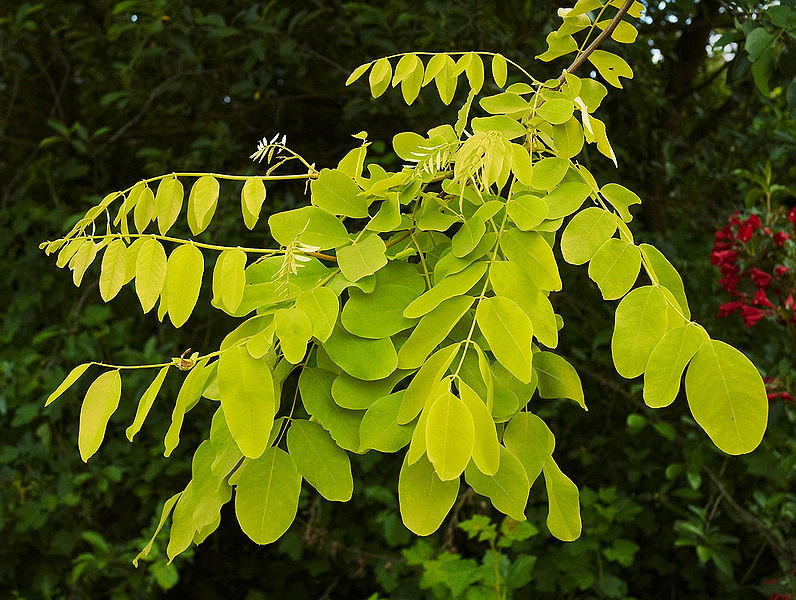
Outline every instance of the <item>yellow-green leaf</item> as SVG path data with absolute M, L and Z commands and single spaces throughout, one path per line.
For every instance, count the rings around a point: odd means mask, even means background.
M 296 306 L 277 310 L 274 316 L 274 320 L 276 327 L 276 334 L 279 339 L 282 352 L 286 360 L 293 364 L 297 364 L 302 361 L 306 353 L 308 343 L 312 336 L 313 328 L 312 322 L 304 311 Z
M 293 522 L 297 511 L 302 478 L 298 472 L 292 458 L 284 451 L 275 447 L 270 447 L 258 458 L 247 462 L 237 479 L 235 502 L 235 512 L 239 523 L 244 533 L 257 544 L 266 544 L 274 542 L 284 534 Z
M 637 246 L 620 238 L 609 238 L 594 254 L 589 261 L 588 275 L 598 285 L 604 299 L 611 300 L 620 298 L 628 292 L 637 279 L 641 265 L 641 253 Z
M 383 94 L 389 86 L 392 74 L 392 69 L 388 58 L 381 58 L 375 62 L 369 76 L 369 82 L 372 96 L 376 98 Z
M 59 397 L 79 379 L 92 363 L 84 363 L 73 368 L 67 376 L 62 382 L 48 397 L 45 403 L 45 407 L 49 405 Z
M 73 281 L 76 286 L 80 287 L 85 272 L 96 257 L 99 247 L 98 245 L 90 241 L 87 241 L 79 247 L 70 261 L 70 266 L 73 271 Z
M 241 192 L 241 206 L 244 223 L 249 230 L 253 229 L 259 217 L 262 205 L 266 197 L 266 189 L 262 180 L 258 177 L 251 177 L 246 180 Z
M 632 291 L 622 300 L 616 310 L 615 324 L 611 342 L 612 357 L 618 373 L 628 379 L 636 377 L 644 373 L 651 353 L 666 332 L 668 322 L 666 310 L 667 306 L 666 300 L 659 287 L 643 286 Z
M 243 296 L 246 279 L 245 269 L 247 260 L 247 253 L 239 248 L 223 251 L 217 260 L 216 269 L 220 269 L 217 279 L 214 272 L 214 284 L 218 284 L 221 290 L 214 290 L 214 295 L 220 298 L 221 302 L 230 313 L 234 313 L 240 304 Z
M 165 235 L 177 219 L 181 210 L 183 201 L 184 191 L 182 183 L 174 176 L 162 179 L 159 184 L 155 198 L 155 204 L 157 208 L 157 216 L 158 228 L 161 234 Z
M 272 372 L 265 359 L 253 359 L 242 346 L 231 346 L 220 355 L 218 366 L 218 381 L 220 401 L 228 427 L 241 451 L 247 457 L 256 458 L 262 454 L 267 445 L 268 437 L 276 411 L 276 403 Z
M 503 444 L 517 457 L 524 467 L 529 482 L 531 486 L 542 471 L 545 461 L 551 456 L 555 446 L 555 438 L 545 423 L 537 416 L 529 412 L 519 412 L 507 423 L 503 437 Z
M 99 289 L 102 299 L 106 302 L 110 301 L 120 290 L 124 283 L 126 272 L 126 253 L 127 247 L 121 239 L 115 239 L 106 247 L 101 264 L 101 271 L 99 281 Z
M 188 208 L 188 221 L 192 234 L 197 235 L 206 229 L 213 217 L 217 204 L 220 186 L 218 180 L 211 175 L 204 175 L 197 179 L 193 185 L 189 195 Z
M 312 323 L 312 335 L 321 342 L 325 342 L 332 333 L 339 310 L 339 299 L 333 291 L 325 287 L 317 287 L 303 292 L 297 297 L 295 306 L 306 313 Z
M 161 243 L 153 237 L 144 241 L 139 250 L 135 265 L 135 288 L 144 313 L 149 312 L 154 306 L 163 288 L 167 271 L 167 259 L 165 251 Z
M 143 233 L 146 228 L 155 217 L 156 213 L 156 209 L 155 196 L 152 190 L 144 183 L 140 188 L 140 194 L 135 204 L 134 213 L 134 222 L 136 229 L 139 233 Z
M 751 452 L 760 444 L 767 425 L 768 411 L 768 402 L 764 383 L 757 369 L 745 355 L 728 344 L 715 340 L 707 340 L 698 350 L 689 364 L 685 378 L 685 389 L 690 410 L 696 421 L 706 432 L 719 449 L 729 454 L 736 455 Z
M 146 390 L 139 401 L 133 423 L 126 429 L 126 435 L 129 441 L 133 441 L 134 437 L 140 430 L 161 388 L 170 367 L 169 365 L 161 368 L 156 377 Z
M 565 475 L 561 471 L 551 456 L 546 459 L 543 469 L 548 498 L 549 509 L 546 523 L 552 535 L 563 541 L 573 541 L 579 537 L 582 529 L 580 514 L 579 493 L 577 486 Z
M 479 327 L 489 343 L 490 348 L 498 361 L 518 379 L 524 383 L 530 383 L 532 355 L 531 348 L 533 329 L 530 319 L 515 302 L 506 297 L 497 296 L 481 299 L 476 311 L 476 319 Z
M 655 347 L 650 355 L 647 368 L 644 374 L 644 385 L 643 394 L 646 404 L 653 408 L 659 408 L 667 406 L 673 402 L 678 394 L 683 373 L 688 363 L 707 339 L 707 335 L 703 329 L 694 323 L 689 323 L 667 332 Z
M 458 478 L 464 470 L 472 455 L 475 431 L 472 417 L 466 405 L 449 391 L 436 399 L 429 410 L 426 426 L 426 452 L 439 478 L 444 481 Z
M 159 522 L 150 540 L 147 544 L 132 561 L 133 564 L 136 568 L 140 559 L 148 556 L 152 548 L 155 539 L 165 523 L 168 517 L 171 513 L 175 505 L 183 492 L 178 492 L 166 501 L 162 509 Z
M 458 495 L 459 485 L 459 478 L 443 482 L 437 475 L 431 462 L 424 456 L 411 465 L 405 457 L 400 473 L 398 486 L 399 506 L 401 515 L 404 525 L 411 531 L 417 535 L 426 536 L 435 532 L 440 526 L 452 507 Z
M 350 461 L 346 452 L 337 445 L 329 434 L 320 424 L 300 419 L 292 421 L 287 436 L 288 452 L 293 459 L 300 474 L 327 500 L 345 502 L 351 499 L 353 491 L 353 481 Z
M 618 88 L 623 88 L 618 77 L 633 78 L 633 71 L 626 61 L 617 55 L 603 50 L 597 49 L 590 54 L 588 59 L 595 67 L 608 83 Z
M 472 458 L 479 471 L 487 475 L 494 475 L 499 468 L 500 454 L 500 446 L 494 421 L 485 403 L 470 386 L 460 380 L 458 384 L 461 399 L 467 408 L 472 418 L 474 427 L 474 438 L 472 452 Z
M 574 216 L 563 232 L 560 245 L 563 257 L 570 264 L 579 265 L 588 262 L 605 242 L 613 235 L 617 227 L 615 216 L 602 208 L 596 207 L 589 207 Z
M 121 392 L 121 379 L 119 370 L 115 369 L 101 374 L 91 385 L 87 391 L 81 408 L 79 425 L 78 446 L 82 460 L 86 462 L 99 448 L 104 438 L 108 421 L 117 408 L 119 403 Z
M 164 285 L 166 293 L 168 313 L 173 325 L 178 328 L 187 321 L 198 299 L 204 267 L 203 253 L 193 244 L 182 244 L 174 250 L 168 260 Z
M 368 69 L 373 63 L 371 62 L 359 66 L 351 73 L 345 83 L 346 87 L 350 85 L 359 79 Z
M 465 470 L 465 479 L 475 492 L 489 498 L 495 508 L 517 521 L 525 520 L 524 510 L 527 503 L 530 487 L 526 473 L 521 463 L 515 455 L 504 446 L 500 446 L 500 457 L 498 471 L 493 475 L 487 475 L 481 472 L 472 461 Z
M 495 54 L 492 58 L 491 67 L 492 75 L 496 85 L 501 89 L 505 85 L 507 77 L 507 63 L 506 58 L 499 54 Z

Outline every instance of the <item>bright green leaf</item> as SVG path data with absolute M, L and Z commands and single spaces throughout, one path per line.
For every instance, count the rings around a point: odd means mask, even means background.
M 165 235 L 177 219 L 181 210 L 183 201 L 184 191 L 182 183 L 174 176 L 162 179 L 159 184 L 155 198 L 155 204 L 157 208 L 157 214 L 158 228 L 161 235 Z
M 301 478 L 291 457 L 284 450 L 270 446 L 259 458 L 247 462 L 237 480 L 235 499 L 235 512 L 239 523 L 244 533 L 257 544 L 266 544 L 274 542 L 284 534 L 292 523 L 296 515 L 301 484 Z
M 106 302 L 110 301 L 120 290 L 124 283 L 126 272 L 126 258 L 125 258 L 127 247 L 121 239 L 115 239 L 106 247 L 101 264 L 101 272 L 99 280 L 99 288 L 102 299 Z
M 178 328 L 186 322 L 193 310 L 199 295 L 204 267 L 203 253 L 193 244 L 187 243 L 179 246 L 174 250 L 168 260 L 164 285 L 167 296 L 168 312 L 173 325 Z
M 667 332 L 655 347 L 650 355 L 647 368 L 644 374 L 644 385 L 643 394 L 646 404 L 653 408 L 661 408 L 667 406 L 673 402 L 678 394 L 683 373 L 688 363 L 707 339 L 707 335 L 703 329 L 694 323 L 689 323 Z
M 392 373 L 398 367 L 398 360 L 394 345 L 389 338 L 374 340 L 357 337 L 347 332 L 339 323 L 334 329 L 332 335 L 323 343 L 323 347 L 331 359 L 347 373 L 356 378 L 368 381 L 383 379 Z
M 331 334 L 339 312 L 339 299 L 333 291 L 325 287 L 317 287 L 300 293 L 296 300 L 295 306 L 307 314 L 312 324 L 312 335 L 321 342 L 325 342 Z
M 536 232 L 522 232 L 516 229 L 511 229 L 503 233 L 500 242 L 500 246 L 504 254 L 509 261 L 514 261 L 525 267 L 527 275 L 539 288 L 548 291 L 559 291 L 562 286 L 557 264 L 551 248 L 542 235 Z
M 408 305 L 403 314 L 408 318 L 418 318 L 430 312 L 444 301 L 448 299 L 468 292 L 483 276 L 486 271 L 488 263 L 484 261 L 477 261 L 460 272 L 447 276 Z
M 555 439 L 552 433 L 545 423 L 537 416 L 529 412 L 519 412 L 507 423 L 503 438 L 503 443 L 519 460 L 523 466 L 530 484 L 534 482 L 542 471 L 545 461 L 551 456 L 555 446 Z
M 580 515 L 579 494 L 577 487 L 567 476 L 563 474 L 551 455 L 546 459 L 543 469 L 548 498 L 549 509 L 546 523 L 552 535 L 563 541 L 573 541 L 580 536 L 582 527 Z
M 398 487 L 400 513 L 405 526 L 416 535 L 425 536 L 435 532 L 440 526 L 452 507 L 458 495 L 459 485 L 459 480 L 442 481 L 437 475 L 431 462 L 424 456 L 411 465 L 405 457 L 400 473 Z
M 426 426 L 426 452 L 437 474 L 442 481 L 446 481 L 458 478 L 464 470 L 472 455 L 474 440 L 474 426 L 472 417 L 467 407 L 459 398 L 449 392 L 436 399 L 429 410 Z
M 473 302 L 474 298 L 466 295 L 461 295 L 444 301 L 432 311 L 423 316 L 412 332 L 410 336 L 401 347 L 398 353 L 398 366 L 402 369 L 412 369 L 419 368 L 425 360 L 448 335 L 469 309 Z
M 126 436 L 131 443 L 135 436 L 140 430 L 161 388 L 170 367 L 169 365 L 161 368 L 156 377 L 147 388 L 139 401 L 133 423 L 126 429 Z
M 541 398 L 564 398 L 573 400 L 587 411 L 580 379 L 576 371 L 565 359 L 554 353 L 545 351 L 534 353 L 533 366 L 538 376 L 538 389 Z
M 613 235 L 617 228 L 615 216 L 600 207 L 590 207 L 575 215 L 564 230 L 561 240 L 561 250 L 564 258 L 569 264 L 579 265 L 588 262 L 605 242 Z
M 666 300 L 660 289 L 653 286 L 643 286 L 632 291 L 620 302 L 616 310 L 615 324 L 611 342 L 611 351 L 616 370 L 621 376 L 629 379 L 641 375 L 646 369 L 650 355 L 667 330 Z
M 499 54 L 495 54 L 492 58 L 491 69 L 493 78 L 497 86 L 501 88 L 505 85 L 507 77 L 507 63 L 506 58 Z
M 153 237 L 144 241 L 138 252 L 135 265 L 135 289 L 144 313 L 149 312 L 154 306 L 163 289 L 167 271 L 167 259 L 165 251 L 161 243 Z
M 262 205 L 266 196 L 266 189 L 262 180 L 258 177 L 252 177 L 247 179 L 241 191 L 241 207 L 244 223 L 249 230 L 253 229 L 259 217 Z
M 381 397 L 368 408 L 363 417 L 360 426 L 360 451 L 372 449 L 382 452 L 396 452 L 410 442 L 414 429 L 414 425 L 402 425 L 397 422 L 398 413 L 404 393 L 404 390 Z
M 481 299 L 476 310 L 476 319 L 479 327 L 489 343 L 490 348 L 498 361 L 522 382 L 527 383 L 531 381 L 531 368 L 532 356 L 531 347 L 533 328 L 529 318 L 516 303 L 505 297 L 497 296 Z
M 385 242 L 377 235 L 370 235 L 362 240 L 338 249 L 337 256 L 339 267 L 342 273 L 348 280 L 355 282 L 362 278 L 374 273 L 387 264 Z
M 344 502 L 350 500 L 353 492 L 353 481 L 350 462 L 347 453 L 337 445 L 326 430 L 317 423 L 299 419 L 291 422 L 287 437 L 288 452 L 294 461 L 299 473 L 327 500 Z
M 467 408 L 473 421 L 474 429 L 474 438 L 472 452 L 472 459 L 479 471 L 487 475 L 494 475 L 499 468 L 500 454 L 500 446 L 494 421 L 486 404 L 469 385 L 460 380 L 458 384 L 461 400 Z
M 232 346 L 222 353 L 218 362 L 218 381 L 220 401 L 228 427 L 241 451 L 247 457 L 256 458 L 262 454 L 266 447 L 270 431 L 277 408 L 272 372 L 265 360 L 252 358 L 242 346 Z
M 119 403 L 121 392 L 121 379 L 119 370 L 115 369 L 101 374 L 91 385 L 88 389 L 81 407 L 79 424 L 78 445 L 81 458 L 85 463 L 98 450 L 104 438 L 108 421 L 117 408 Z
M 51 404 L 76 382 L 88 368 L 93 363 L 84 363 L 75 367 L 74 367 L 63 381 L 48 397 L 45 403 L 45 407 Z
M 517 521 L 525 521 L 524 509 L 527 503 L 530 487 L 526 473 L 521 463 L 515 455 L 504 446 L 500 446 L 500 454 L 499 467 L 495 475 L 486 475 L 479 471 L 474 462 L 469 463 L 465 471 L 465 479 L 475 492 L 489 498 L 495 508 Z
M 617 88 L 623 88 L 619 77 L 633 78 L 633 71 L 626 61 L 617 55 L 603 50 L 597 49 L 590 54 L 588 59 L 595 67 L 606 81 Z
M 302 361 L 306 353 L 308 343 L 312 336 L 313 330 L 312 322 L 307 314 L 302 309 L 294 307 L 277 310 L 273 317 L 276 327 L 276 334 L 279 339 L 282 352 L 286 360 L 293 364 L 297 364 Z
M 737 455 L 751 452 L 760 444 L 766 428 L 768 415 L 768 402 L 764 383 L 757 369 L 746 356 L 732 346 L 716 340 L 707 340 L 694 355 L 687 369 L 685 379 L 685 389 L 690 410 L 696 421 L 708 434 L 717 447 L 728 454 Z
M 635 282 L 638 276 L 641 264 L 641 253 L 638 247 L 620 238 L 611 238 L 604 243 L 591 258 L 588 270 L 588 276 L 598 285 L 604 299 L 611 300 L 620 298 L 628 292 Z
M 321 250 L 335 248 L 350 243 L 350 238 L 345 227 L 339 219 L 325 210 L 315 206 L 306 206 L 301 208 L 282 212 L 271 215 L 268 220 L 270 230 L 274 239 L 283 246 L 287 246 L 294 242 L 298 242 L 305 245 L 319 248 Z
M 322 169 L 317 179 L 310 184 L 313 205 L 317 206 L 334 215 L 341 215 L 353 218 L 363 218 L 368 216 L 366 199 L 359 195 L 361 189 L 350 176 L 337 169 Z
M 192 188 L 189 195 L 188 208 L 188 223 L 192 233 L 197 235 L 206 229 L 212 219 L 216 209 L 220 188 L 218 180 L 211 175 L 203 175 L 197 179 Z

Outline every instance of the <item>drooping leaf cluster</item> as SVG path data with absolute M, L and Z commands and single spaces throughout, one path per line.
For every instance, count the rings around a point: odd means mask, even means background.
M 500 55 L 486 53 L 408 54 L 380 59 L 355 69 L 348 84 L 367 74 L 374 98 L 397 85 L 409 105 L 432 82 L 444 104 L 450 103 L 461 80 L 470 88 L 455 124 L 394 135 L 393 150 L 407 164 L 393 173 L 368 160 L 367 136 L 333 168 L 320 170 L 276 140 L 262 144 L 254 156 L 271 164 L 264 176 L 176 173 L 153 178 L 104 197 L 64 238 L 41 245 L 59 266 L 71 268 L 76 286 L 101 254 L 100 295 L 107 302 L 133 280 L 143 310 L 180 327 L 188 321 L 200 295 L 207 251 L 215 254 L 211 305 L 242 321 L 214 351 L 151 366 L 160 370 L 140 401 L 129 439 L 140 429 L 166 377 L 174 370 L 187 370 L 164 441 L 166 457 L 177 447 L 184 417 L 202 398 L 219 403 L 208 437 L 195 452 L 189 485 L 166 502 L 156 534 L 171 514 L 170 559 L 218 528 L 221 507 L 233 498 L 240 527 L 257 544 L 277 541 L 294 520 L 304 479 L 327 500 L 347 501 L 354 491 L 349 453 L 405 451 L 397 490 L 403 522 L 418 536 L 436 532 L 458 498 L 461 479 L 505 514 L 522 521 L 532 483 L 543 473 L 548 497 L 547 528 L 561 540 L 576 540 L 581 530 L 578 489 L 554 461 L 555 438 L 545 423 L 529 409 L 534 397 L 571 400 L 586 408 L 579 375 L 557 349 L 562 320 L 549 297 L 562 289 L 557 255 L 572 265 L 585 265 L 606 300 L 619 300 L 610 350 L 618 374 L 629 379 L 644 375 L 644 399 L 651 408 L 673 403 L 685 374 L 685 393 L 693 416 L 720 449 L 733 455 L 752 451 L 759 443 L 766 427 L 767 405 L 762 379 L 748 358 L 692 322 L 681 278 L 664 256 L 650 244 L 637 245 L 628 225 L 639 196 L 615 182 L 601 185 L 577 157 L 587 142 L 615 162 L 604 124 L 595 114 L 608 89 L 573 72 L 587 58 L 610 84 L 621 88 L 619 77 L 632 77 L 632 69 L 617 55 L 586 45 L 600 29 L 620 42 L 633 42 L 636 29 L 622 17 L 640 15 L 639 2 L 578 0 L 574 8 L 558 10 L 564 24 L 548 36 L 545 61 L 576 52 L 576 60 L 559 78 L 541 83 Z M 309 183 L 310 205 L 268 216 L 268 228 L 279 249 L 222 246 L 167 235 L 182 213 L 195 237 L 209 227 L 221 195 L 221 180 L 244 180 L 240 201 L 244 223 L 256 227 L 268 184 L 303 179 Z M 106 368 L 89 388 L 81 410 L 79 451 L 86 461 L 98 450 L 121 397 L 121 367 L 95 363 Z M 51 403 L 92 365 L 79 365 L 47 400 Z M 485 57 L 499 93 L 477 97 L 486 83 Z M 509 64 L 529 78 L 505 87 Z M 283 174 L 279 169 L 301 163 L 307 172 Z M 293 372 L 299 380 L 294 393 L 286 383 Z

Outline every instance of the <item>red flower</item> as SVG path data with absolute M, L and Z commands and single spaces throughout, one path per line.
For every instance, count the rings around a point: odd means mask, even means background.
M 728 225 L 723 228 L 715 232 L 715 238 L 717 241 L 722 240 L 734 240 L 735 236 L 730 225 Z
M 783 304 L 783 307 L 787 309 L 793 309 L 794 307 L 794 300 L 792 294 L 792 290 L 788 295 Z
M 790 393 L 786 392 L 771 392 L 766 394 L 769 401 L 773 400 L 777 398 L 782 398 L 783 401 L 788 402 L 792 402 L 796 401 Z
M 737 300 L 726 303 L 720 305 L 719 310 L 717 315 L 720 319 L 731 315 L 738 310 L 741 309 L 744 304 L 744 300 Z
M 759 288 L 766 288 L 770 283 L 772 279 L 771 275 L 755 267 L 752 268 L 750 277 L 755 286 Z
M 737 287 L 740 281 L 740 277 L 736 276 L 729 275 L 719 279 L 719 283 L 724 290 L 733 295 L 737 295 L 736 294 Z
M 791 208 L 790 208 L 787 214 L 787 217 L 796 228 L 796 206 L 795 206 Z
M 712 265 L 721 265 L 727 263 L 732 263 L 736 261 L 738 253 L 728 250 L 716 250 L 711 253 L 710 257 Z
M 738 236 L 739 241 L 746 242 L 750 241 L 754 233 L 754 229 L 751 224 L 744 224 L 739 227 Z
M 765 227 L 763 230 L 766 235 L 771 235 L 771 229 L 769 227 Z
M 782 232 L 778 232 L 774 234 L 773 239 L 777 246 L 784 246 L 785 242 L 790 238 L 786 233 Z
M 754 326 L 760 320 L 767 316 L 768 312 L 748 305 L 743 305 L 741 308 L 741 312 L 742 318 L 747 328 Z
M 780 278 L 788 271 L 787 267 L 781 265 L 776 267 L 775 267 L 774 271 L 777 277 Z
M 749 217 L 744 224 L 752 226 L 755 230 L 761 226 L 761 221 L 758 215 L 754 214 L 753 214 L 749 216 Z
M 760 306 L 765 306 L 773 309 L 777 309 L 767 298 L 764 289 L 757 289 L 754 296 L 753 304 Z

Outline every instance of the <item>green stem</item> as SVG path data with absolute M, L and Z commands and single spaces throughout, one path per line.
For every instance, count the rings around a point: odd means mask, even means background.
M 76 236 L 72 238 L 60 238 L 53 241 L 84 239 L 135 238 L 149 238 L 182 244 L 190 243 L 197 247 L 212 250 L 222 251 L 235 249 L 239 249 L 249 253 L 273 255 L 283 254 L 285 250 L 279 250 L 234 246 L 228 246 L 209 244 L 191 240 L 155 234 L 131 234 L 113 233 L 115 234 L 97 235 L 86 235 Z M 301 253 L 326 259 L 336 260 L 336 258 L 331 256 L 315 252 Z
M 432 286 L 429 273 L 423 252 L 413 232 L 409 234 L 418 252 L 423 269 L 425 277 L 429 290 Z
M 507 218 L 507 214 L 504 210 L 504 214 L 499 231 L 498 231 L 494 249 L 487 271 L 487 277 L 478 298 L 476 302 L 476 312 L 480 303 L 485 296 L 486 291 L 489 284 L 489 272 L 492 264 L 496 261 L 500 241 L 505 225 Z M 469 346 L 472 342 L 472 338 L 476 322 L 474 317 L 469 330 L 467 337 L 464 341 L 464 348 L 457 369 L 452 376 L 457 377 L 462 367 Z M 493 228 L 497 229 L 494 225 L 490 218 Z

